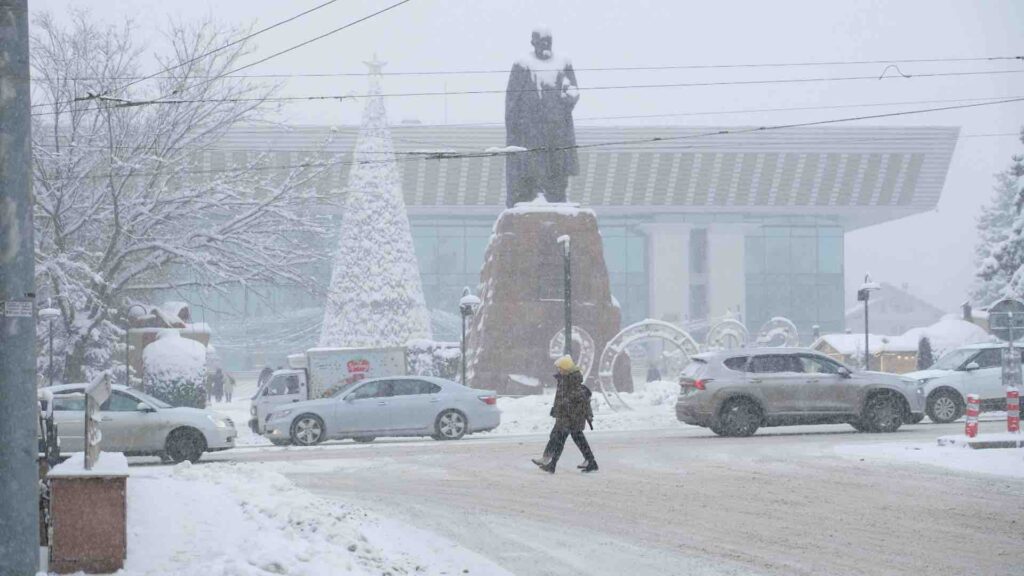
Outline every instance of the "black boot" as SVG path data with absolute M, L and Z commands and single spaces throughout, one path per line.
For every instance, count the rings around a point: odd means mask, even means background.
M 581 472 L 586 473 L 594 472 L 598 470 L 598 465 L 595 460 L 592 460 L 587 463 L 585 467 L 581 467 Z
M 582 470 L 588 467 L 589 465 L 589 461 L 584 461 L 584 462 L 578 465 L 577 468 L 581 470 Z
M 532 462 L 536 465 L 540 467 L 543 467 L 549 464 L 551 458 L 547 457 L 543 457 L 545 458 L 537 459 L 531 459 Z
M 555 473 L 555 465 L 552 461 L 539 466 L 540 470 L 553 474 Z

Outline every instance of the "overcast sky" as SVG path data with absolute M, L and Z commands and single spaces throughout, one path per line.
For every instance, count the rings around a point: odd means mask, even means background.
M 500 73 L 387 77 L 385 92 L 503 90 L 510 62 L 529 50 L 530 29 L 542 22 L 554 31 L 554 50 L 570 56 L 577 68 L 983 57 L 1024 55 L 1024 2 L 911 0 L 841 2 L 803 1 L 721 0 L 700 2 L 624 0 L 415 0 L 383 15 L 248 70 L 249 74 L 362 72 L 373 53 L 389 63 L 384 72 L 494 70 Z M 1024 148 L 1014 136 L 975 137 L 971 135 L 1017 132 L 1024 123 L 1024 103 L 871 121 L 867 124 L 950 125 L 963 127 L 938 210 L 846 234 L 846 271 L 848 298 L 866 270 L 877 280 L 909 285 L 914 293 L 950 311 L 965 299 L 973 275 L 974 218 L 991 193 L 994 173 L 1007 167 L 1011 154 L 1024 153 Z M 773 85 L 585 91 L 575 112 L 576 118 L 728 111 L 741 109 L 856 104 L 1024 95 L 1024 73 L 1016 74 Z M 162 47 L 159 31 L 169 18 L 187 20 L 210 17 L 229 25 L 262 27 L 296 14 L 325 0 L 121 0 L 112 3 L 77 0 L 29 0 L 30 10 L 65 15 L 72 6 L 88 9 L 96 20 L 114 23 L 130 16 L 152 52 Z M 580 71 L 580 86 L 669 83 L 804 77 L 881 75 L 883 65 L 716 69 L 712 70 Z M 504 98 L 499 94 L 390 98 L 388 104 L 393 122 L 415 118 L 424 123 L 502 122 Z M 397 0 L 343 0 L 257 38 L 255 59 L 316 36 L 390 4 Z M 814 111 L 703 115 L 589 122 L 605 124 L 768 125 L 937 106 L 937 104 Z M 288 104 L 281 120 L 297 124 L 357 124 L 361 101 Z M 281 95 L 334 95 L 365 91 L 365 79 L 358 77 L 288 78 Z M 1024 60 L 987 62 L 908 64 L 899 66 L 905 75 L 939 72 L 1024 69 Z

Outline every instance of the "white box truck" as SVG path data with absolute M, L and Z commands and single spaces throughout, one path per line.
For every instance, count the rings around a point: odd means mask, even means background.
M 320 398 L 343 386 L 372 377 L 406 375 L 407 371 L 405 347 L 387 348 L 312 348 L 303 353 L 288 355 L 289 368 L 274 371 L 272 375 L 257 391 L 251 402 L 249 426 L 257 435 L 264 432 L 266 418 L 278 405 Z

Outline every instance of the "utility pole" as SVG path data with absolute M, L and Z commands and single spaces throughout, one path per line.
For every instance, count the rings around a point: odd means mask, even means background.
M 34 296 L 34 250 L 31 184 L 29 50 L 27 0 L 0 0 L 0 304 L 2 311 L 0 322 L 0 480 L 0 576 L 32 576 L 39 566 L 39 505 L 36 425 L 37 411 Z
M 571 240 L 569 235 L 562 235 L 557 240 L 563 250 L 564 276 L 564 310 L 565 334 L 564 355 L 571 355 L 572 349 L 572 320 L 571 287 L 572 282 L 571 273 Z

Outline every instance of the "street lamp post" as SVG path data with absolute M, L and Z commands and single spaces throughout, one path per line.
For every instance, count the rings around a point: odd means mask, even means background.
M 50 307 L 39 310 L 38 315 L 40 319 L 47 321 L 48 325 L 49 352 L 48 369 L 48 385 L 52 387 L 54 383 L 53 350 L 53 321 L 61 315 L 60 310 Z
M 556 241 L 562 246 L 564 265 L 564 310 L 565 332 L 564 355 L 570 355 L 572 351 L 572 333 L 571 278 L 571 238 L 567 235 L 562 235 Z
M 870 370 L 869 339 L 869 302 L 870 292 L 879 290 L 880 286 L 876 283 L 871 281 L 870 274 L 865 274 L 864 283 L 858 291 L 857 296 L 858 301 L 864 302 L 864 362 L 865 370 Z
M 468 287 L 465 287 L 461 298 L 459 304 L 461 319 L 461 327 L 462 331 L 461 336 L 461 382 L 464 387 L 466 385 L 467 351 L 466 325 L 468 320 L 476 311 L 480 304 L 480 300 L 477 296 L 473 295 Z
M 145 307 L 139 304 L 134 304 L 126 311 L 125 326 L 125 349 L 126 377 L 125 386 L 131 389 L 130 380 L 130 346 L 129 341 L 130 325 L 130 321 L 132 310 L 138 308 L 142 310 L 144 316 L 147 312 Z

